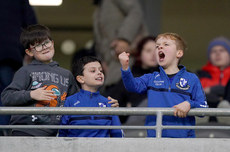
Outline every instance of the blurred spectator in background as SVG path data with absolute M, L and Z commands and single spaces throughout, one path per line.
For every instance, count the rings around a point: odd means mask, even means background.
M 73 55 L 72 57 L 71 64 L 71 72 L 73 73 L 74 69 L 74 65 L 76 61 L 77 62 L 80 58 L 87 56 L 92 56 L 96 57 L 95 46 L 95 45 L 93 42 L 91 45 L 91 42 L 87 42 L 85 47 L 81 48 L 77 50 L 76 51 Z
M 230 77 L 230 42 L 227 38 L 223 37 L 218 37 L 214 39 L 209 43 L 207 52 L 208 56 L 208 63 L 204 66 L 197 73 L 205 92 L 207 99 L 208 104 L 210 108 L 216 108 L 224 96 L 225 88 Z M 210 117 L 209 121 L 213 121 L 216 122 L 216 117 Z
M 221 103 L 217 106 L 220 107 L 218 106 L 225 107 L 230 107 L 230 80 L 229 80 L 226 86 L 225 91 L 224 97 L 224 101 L 222 101 L 222 105 L 220 105 Z
M 131 50 L 134 50 L 136 42 L 140 40 L 144 36 L 148 34 L 146 26 L 144 24 L 143 18 L 143 14 L 138 0 L 94 0 L 94 4 L 98 6 L 94 13 L 94 29 L 95 43 L 96 43 L 95 47 L 97 55 L 102 58 L 105 62 L 104 66 L 106 78 L 105 82 L 105 86 L 108 86 L 118 82 L 120 80 L 121 76 L 120 68 L 120 64 L 117 58 L 118 54 L 124 51 L 132 53 Z
M 29 4 L 28 0 L 1 0 L 0 9 L 0 54 L 1 52 L 0 61 L 0 94 L 3 90 L 3 89 L 11 83 L 14 73 L 22 66 L 23 62 L 24 55 L 25 53 L 23 48 L 21 45 L 19 40 L 22 28 L 24 28 L 31 24 L 33 24 L 37 23 L 36 17 L 34 12 L 32 8 Z M 0 118 L 0 125 L 7 125 L 9 122 L 10 116 L 5 116 L 1 115 Z M 5 133 L 5 129 L 4 131 L 0 131 L 0 135 L 6 134 Z M 2 106 L 2 102 L 0 100 L 0 106 Z
M 229 80 L 225 88 L 225 91 L 223 100 L 221 101 L 220 102 L 217 107 L 218 108 L 230 108 L 230 80 Z M 217 117 L 218 123 L 224 124 L 226 125 L 230 125 L 230 117 Z
M 157 68 L 157 63 L 155 57 L 155 50 L 156 46 L 155 41 L 155 37 L 153 36 L 147 36 L 142 39 L 137 45 L 135 57 L 135 62 L 133 66 L 132 67 L 132 71 L 135 77 L 137 77 L 143 75 L 147 73 L 151 73 L 159 68 Z M 139 107 L 139 106 L 143 107 L 147 107 L 147 95 L 145 94 L 140 94 L 128 92 L 125 88 L 121 79 L 118 83 L 111 85 L 105 88 L 105 93 L 104 91 L 105 97 L 109 95 L 113 98 L 117 99 L 119 101 L 120 107 Z M 136 116 L 139 118 L 137 119 L 133 119 L 131 115 L 130 117 L 131 119 L 126 123 L 136 123 L 135 125 L 142 123 L 143 126 L 145 122 L 145 119 L 141 119 L 141 116 Z M 126 122 L 128 117 L 126 116 L 120 116 L 120 119 L 122 123 Z M 135 120 L 135 122 L 132 121 Z

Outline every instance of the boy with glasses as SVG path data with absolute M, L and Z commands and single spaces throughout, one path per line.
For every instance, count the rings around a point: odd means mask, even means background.
M 47 27 L 40 25 L 32 25 L 23 31 L 21 35 L 21 42 L 25 49 L 26 54 L 33 58 L 33 60 L 30 64 L 19 69 L 15 74 L 12 83 L 1 93 L 2 103 L 6 106 L 11 106 L 34 107 L 62 107 L 67 96 L 71 95 L 77 92 L 78 90 L 76 82 L 71 72 L 63 68 L 59 67 L 58 62 L 53 61 L 54 51 L 54 42 L 51 37 L 49 29 Z M 60 115 L 12 115 L 10 122 L 11 125 L 60 125 Z M 57 132 L 57 129 L 12 129 L 12 136 L 56 136 Z
M 33 58 L 33 60 L 30 64 L 19 69 L 15 74 L 12 83 L 3 91 L 1 95 L 3 104 L 6 106 L 15 106 L 38 107 L 59 107 L 64 105 L 65 97 L 74 94 L 78 90 L 77 87 L 76 82 L 71 72 L 67 70 L 60 67 L 57 62 L 53 61 L 54 51 L 54 43 L 50 35 L 50 31 L 47 27 L 40 25 L 32 25 L 23 31 L 21 35 L 21 42 L 25 49 L 26 54 Z M 60 121 L 60 115 L 12 115 L 10 122 L 11 125 L 59 125 Z M 12 136 L 56 136 L 57 130 L 47 129 L 12 129 Z

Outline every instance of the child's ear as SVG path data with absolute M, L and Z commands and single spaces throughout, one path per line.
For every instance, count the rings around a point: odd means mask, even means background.
M 177 53 L 177 57 L 180 58 L 182 57 L 184 52 L 182 51 L 184 50 L 178 50 Z
M 76 78 L 77 81 L 81 84 L 85 83 L 84 82 L 83 76 L 78 75 Z
M 28 56 L 33 57 L 34 56 L 32 52 L 30 50 L 26 49 L 25 51 Z

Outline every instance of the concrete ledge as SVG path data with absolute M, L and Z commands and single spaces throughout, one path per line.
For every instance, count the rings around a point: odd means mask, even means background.
M 185 139 L 179 138 L 181 139 L 174 139 L 164 138 L 160 139 L 150 138 L 104 138 L 76 138 L 44 137 L 0 137 L 0 152 L 97 152 L 142 152 L 140 151 L 147 152 L 151 152 L 155 151 L 162 152 L 184 152 L 182 151 L 191 152 L 229 152 L 230 148 L 230 139 L 218 138 L 205 138 Z

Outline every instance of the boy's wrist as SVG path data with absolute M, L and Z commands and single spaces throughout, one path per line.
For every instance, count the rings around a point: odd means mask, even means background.
M 190 104 L 190 109 L 195 107 L 194 106 L 194 105 L 192 101 L 184 101 L 187 102 Z
M 188 101 L 184 101 L 190 106 L 190 110 L 191 108 L 191 103 Z
M 121 67 L 122 71 L 128 71 L 129 67 L 125 68 L 127 67 L 122 67 L 122 69 Z
M 122 66 L 122 70 L 125 71 L 127 71 L 129 68 L 129 66 L 125 67 L 127 66 L 123 67 L 125 66 Z
M 25 94 L 25 99 L 28 100 L 33 100 L 33 98 L 31 96 L 31 91 L 26 91 Z
M 30 98 L 33 100 L 35 100 L 34 93 L 35 90 L 31 90 L 29 93 Z
M 31 99 L 34 99 L 32 98 L 33 94 L 32 96 L 33 92 L 34 91 L 30 91 L 29 94 Z

